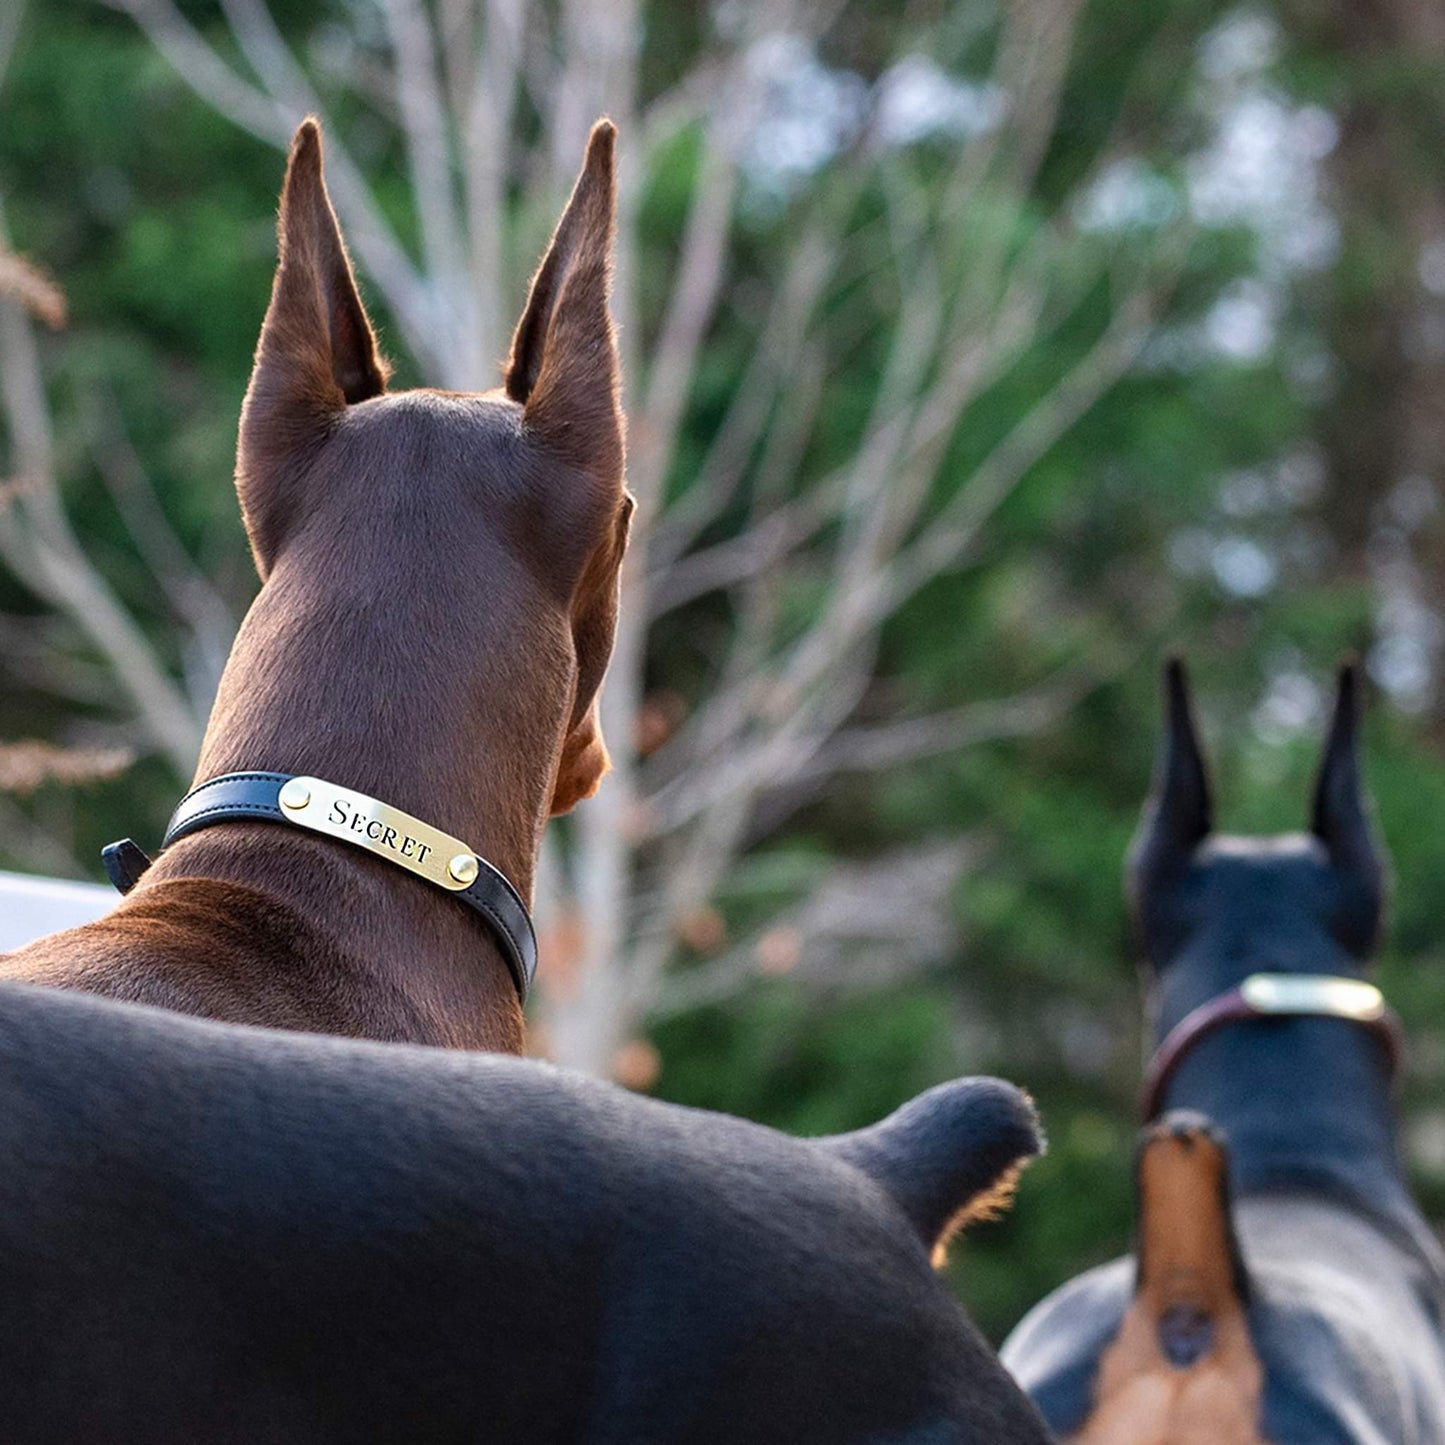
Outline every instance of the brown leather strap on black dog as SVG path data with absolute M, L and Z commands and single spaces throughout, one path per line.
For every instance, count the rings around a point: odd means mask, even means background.
M 1288 1017 L 1335 1018 L 1363 1025 L 1376 1035 L 1384 1046 L 1392 1078 L 1398 1070 L 1403 1053 L 1403 1036 L 1398 1017 L 1386 1003 L 1379 989 L 1364 980 L 1330 975 L 1259 973 L 1246 978 L 1238 987 L 1216 997 L 1190 1012 L 1165 1037 L 1147 1067 L 1142 1097 L 1142 1112 L 1146 1123 L 1156 1118 L 1163 1106 L 1166 1089 L 1189 1051 L 1203 1038 L 1229 1022 Z

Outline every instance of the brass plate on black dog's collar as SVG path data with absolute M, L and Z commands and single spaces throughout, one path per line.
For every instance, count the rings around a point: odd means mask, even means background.
M 1366 981 L 1338 976 L 1261 973 L 1246 978 L 1240 986 L 1240 994 L 1252 1010 L 1261 1015 L 1305 1015 L 1340 1018 L 1365 1023 L 1373 1022 L 1383 1017 L 1385 1006 L 1381 990 Z
M 279 790 L 278 803 L 284 815 L 292 823 L 364 849 L 449 891 L 464 891 L 478 876 L 477 856 L 463 842 L 386 803 L 309 775 L 292 778 Z

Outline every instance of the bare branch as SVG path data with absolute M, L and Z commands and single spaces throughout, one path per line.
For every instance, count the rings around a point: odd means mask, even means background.
M 489 367 L 502 359 L 506 320 L 504 301 L 509 278 L 502 241 L 511 127 L 523 70 L 525 10 L 521 0 L 486 0 L 486 38 L 477 55 L 472 86 L 464 117 L 463 171 L 465 208 L 470 236 L 470 275 L 475 317 L 476 345 L 480 366 Z
M 957 928 L 951 916 L 950 898 L 960 878 L 976 866 L 984 853 L 980 841 L 968 838 L 901 850 L 861 865 L 831 865 L 803 900 L 770 921 L 766 928 L 717 958 L 672 975 L 648 1003 L 654 1021 L 705 1005 L 723 1003 L 762 980 L 784 976 L 819 987 L 874 988 L 913 976 L 944 961 L 957 948 Z
M 650 543 L 654 577 L 660 579 L 734 499 L 781 397 L 787 395 L 799 367 L 815 312 L 831 286 L 840 281 L 848 223 L 864 178 L 861 168 L 855 168 L 836 182 L 793 248 L 747 366 L 694 482 L 659 521 Z
M 461 388 L 483 388 L 492 379 L 484 373 L 490 358 L 480 352 L 470 290 L 464 283 L 464 249 L 457 220 L 450 162 L 450 133 L 432 25 L 421 0 L 384 0 L 383 8 L 389 26 L 395 58 L 396 99 L 403 130 L 424 255 L 434 299 L 438 292 L 448 298 L 448 306 L 433 306 L 436 324 L 446 339 L 441 348 L 449 365 L 447 384 Z
M 630 431 L 629 477 L 644 515 L 658 505 L 681 425 L 705 331 L 712 316 L 724 278 L 727 244 L 737 183 L 736 165 L 713 125 L 705 130 L 703 153 L 666 317 L 651 359 L 646 393 Z
M 557 37 L 562 58 L 561 68 L 555 79 L 548 113 L 554 190 L 562 190 L 571 177 L 594 119 L 608 112 L 627 134 L 636 109 L 637 66 L 642 27 L 639 0 L 562 0 Z
M 165 671 L 150 644 L 95 568 L 86 560 L 63 513 L 54 472 L 54 448 L 39 356 L 30 320 L 15 304 L 0 301 L 0 404 L 7 427 L 14 471 L 32 483 L 0 511 L 0 554 L 19 578 L 72 620 L 107 659 L 159 747 L 163 747 L 180 773 L 189 772 L 200 740 L 201 724 Z M 6 242 L 0 218 L 0 245 Z
M 653 579 L 648 599 L 653 619 L 710 592 L 727 588 L 768 571 L 782 562 L 792 550 L 814 535 L 833 510 L 833 498 L 838 488 L 815 487 L 797 501 L 768 507 L 784 483 L 796 474 L 812 431 L 823 392 L 824 377 L 821 355 L 815 351 L 800 361 L 786 407 L 782 408 L 768 437 L 756 471 L 753 509 L 760 519 L 735 537 L 686 556 Z
M 894 599 L 912 595 L 933 577 L 957 564 L 977 539 L 982 529 L 1027 472 L 1126 371 L 1139 354 L 1151 331 L 1153 296 L 1140 292 L 1121 305 L 1106 331 L 1066 376 L 1017 423 L 934 522 L 893 564 L 890 590 Z
M 277 100 L 244 80 L 212 50 L 200 35 L 168 0 L 105 0 L 113 8 L 130 14 L 152 43 L 196 94 L 242 129 L 282 149 L 288 144 L 294 126 Z
M 833 727 L 841 723 L 834 672 L 895 608 L 935 576 L 961 562 L 987 520 L 1039 458 L 1131 364 L 1147 335 L 1151 295 L 1143 288 L 1119 306 L 1115 319 L 1099 340 L 994 449 L 944 511 L 895 557 L 877 549 L 882 529 L 856 530 L 853 545 L 862 560 L 846 559 L 821 616 L 775 667 L 777 699 L 770 708 L 771 724 L 760 718 L 751 681 L 720 692 L 709 706 L 710 748 L 699 746 L 698 724 L 685 729 L 658 757 L 653 768 L 673 770 L 674 776 L 649 798 L 648 821 L 661 833 L 683 826 L 722 799 L 753 795 L 812 766 Z M 909 452 L 890 451 L 890 476 L 920 464 L 930 477 L 936 468 L 946 437 L 939 426 L 912 438 Z M 744 731 L 760 720 L 766 725 L 743 743 Z M 920 500 L 926 490 L 916 485 L 907 490 Z M 820 714 L 834 721 L 819 728 Z
M 481 0 L 435 0 L 435 46 L 443 77 L 444 107 L 460 124 L 464 124 L 468 109 L 475 70 L 475 59 L 484 45 L 479 28 Z
M 11 743 L 0 742 L 0 792 L 22 795 L 32 793 L 45 783 L 54 782 L 69 786 L 106 780 L 117 775 L 134 761 L 134 754 L 126 749 L 61 748 L 39 740 L 23 740 Z
M 26 9 L 26 0 L 13 0 L 0 11 L 0 80 L 4 77 L 14 52 Z
M 251 86 L 216 54 L 171 0 L 105 0 L 113 7 L 129 14 L 181 77 L 203 100 L 254 136 L 285 151 L 297 124 L 307 113 L 324 114 L 321 105 L 259 0 L 228 0 L 228 12 L 240 27 L 236 39 L 266 85 L 274 82 L 283 88 L 274 93 Z M 347 227 L 349 242 L 370 278 L 381 289 L 415 359 L 435 378 L 447 375 L 445 351 L 437 346 L 434 310 L 424 284 L 380 212 L 335 127 L 327 127 L 327 185 Z
M 1153 295 L 1145 288 L 1120 305 L 1106 331 L 1050 391 L 1007 433 L 938 517 L 886 565 L 859 579 L 851 591 L 836 595 L 822 620 L 795 646 L 782 670 L 796 691 L 815 684 L 841 650 L 932 579 L 961 563 L 983 526 L 1033 466 L 1076 421 L 1125 373 L 1147 340 Z M 935 462 L 948 419 L 946 413 L 936 427 L 913 440 L 914 450 L 902 459 L 907 464 Z
M 1011 134 L 1012 180 L 1021 193 L 1031 185 L 1056 127 L 1057 115 L 1078 16 L 1082 7 L 1081 0 L 1012 0 L 1008 6 L 998 78 L 1012 97 L 1014 124 Z
M 0 249 L 0 299 L 8 299 L 15 302 L 52 329 L 60 329 L 66 324 L 67 304 L 63 291 L 43 269 L 8 249 Z
M 176 534 L 126 433 L 119 407 L 109 389 L 102 389 L 102 396 L 92 399 L 88 421 L 90 454 L 114 502 L 134 546 L 165 595 L 175 615 L 185 628 L 187 692 L 197 716 L 208 714 L 236 631 L 237 619 L 227 602 L 198 568 Z
M 839 732 L 818 750 L 791 781 L 814 784 L 842 773 L 887 770 L 903 763 L 1001 740 L 1037 735 L 1057 723 L 1100 679 L 1099 673 L 1076 670 L 1063 679 L 1011 697 L 968 704 L 926 716 L 873 726 L 858 726 Z

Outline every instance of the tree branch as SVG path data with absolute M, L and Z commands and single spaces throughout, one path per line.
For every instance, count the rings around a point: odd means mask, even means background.
M 303 116 L 324 112 L 305 77 L 287 51 L 264 6 L 256 0 L 228 0 L 228 11 L 240 27 L 235 37 L 265 85 L 273 80 L 284 87 L 278 94 L 251 86 L 220 58 L 170 0 L 105 0 L 111 7 L 129 14 L 181 78 L 200 98 L 250 134 L 284 151 Z M 433 308 L 420 277 L 381 215 L 335 127 L 327 127 L 327 183 L 347 228 L 349 241 L 369 277 L 380 288 L 414 358 L 435 379 L 446 375 L 444 349 L 436 347 Z
M 201 726 L 141 631 L 98 572 L 86 560 L 63 513 L 54 470 L 53 440 L 37 345 L 30 320 L 15 303 L 0 301 L 0 405 L 6 422 L 14 472 L 29 484 L 0 511 L 0 554 L 22 580 L 72 621 L 106 658 L 158 746 L 166 752 L 179 773 L 188 774 L 200 742 Z M 7 244 L 0 215 L 0 247 Z
M 465 283 L 464 249 L 456 215 L 450 160 L 451 137 L 431 21 L 420 0 L 383 0 L 395 58 L 395 88 L 426 267 L 429 277 L 434 323 L 444 340 L 440 346 L 447 369 L 444 383 L 452 387 L 480 389 L 491 382 L 483 373 L 490 359 L 480 352 L 471 289 Z M 446 305 L 437 304 L 439 296 L 446 297 Z
M 719 142 L 716 123 L 704 128 L 704 147 L 668 308 L 650 363 L 646 393 L 634 417 L 630 433 L 629 479 L 645 516 L 658 506 L 684 415 L 699 352 L 724 279 L 728 237 L 737 185 L 737 167 L 732 157 Z
M 980 841 L 966 838 L 904 849 L 866 863 L 848 866 L 831 865 L 807 895 L 769 922 L 765 928 L 718 957 L 671 975 L 649 1002 L 648 1015 L 655 1021 L 704 1006 L 724 1003 L 766 978 L 786 976 L 814 986 L 851 989 L 883 986 L 935 967 L 957 948 L 957 932 L 949 900 L 957 884 L 984 856 Z

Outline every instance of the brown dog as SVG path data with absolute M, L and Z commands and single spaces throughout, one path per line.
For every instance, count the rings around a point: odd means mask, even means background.
M 528 898 L 544 824 L 594 791 L 608 765 L 595 704 L 612 643 L 629 517 L 617 356 L 608 305 L 615 204 L 614 127 L 600 122 L 515 334 L 504 387 L 478 396 L 425 390 L 386 393 L 387 378 L 323 181 L 320 128 L 308 119 L 294 138 L 280 209 L 280 262 L 241 419 L 236 481 L 262 588 L 234 644 L 200 756 L 196 783 L 243 769 L 313 775 L 382 800 L 464 841 Z M 491 930 L 443 891 L 372 855 L 285 825 L 229 821 L 175 841 L 109 917 L 0 957 L 0 977 L 83 990 L 226 1020 L 386 1039 L 518 1051 L 523 1037 L 517 992 Z

